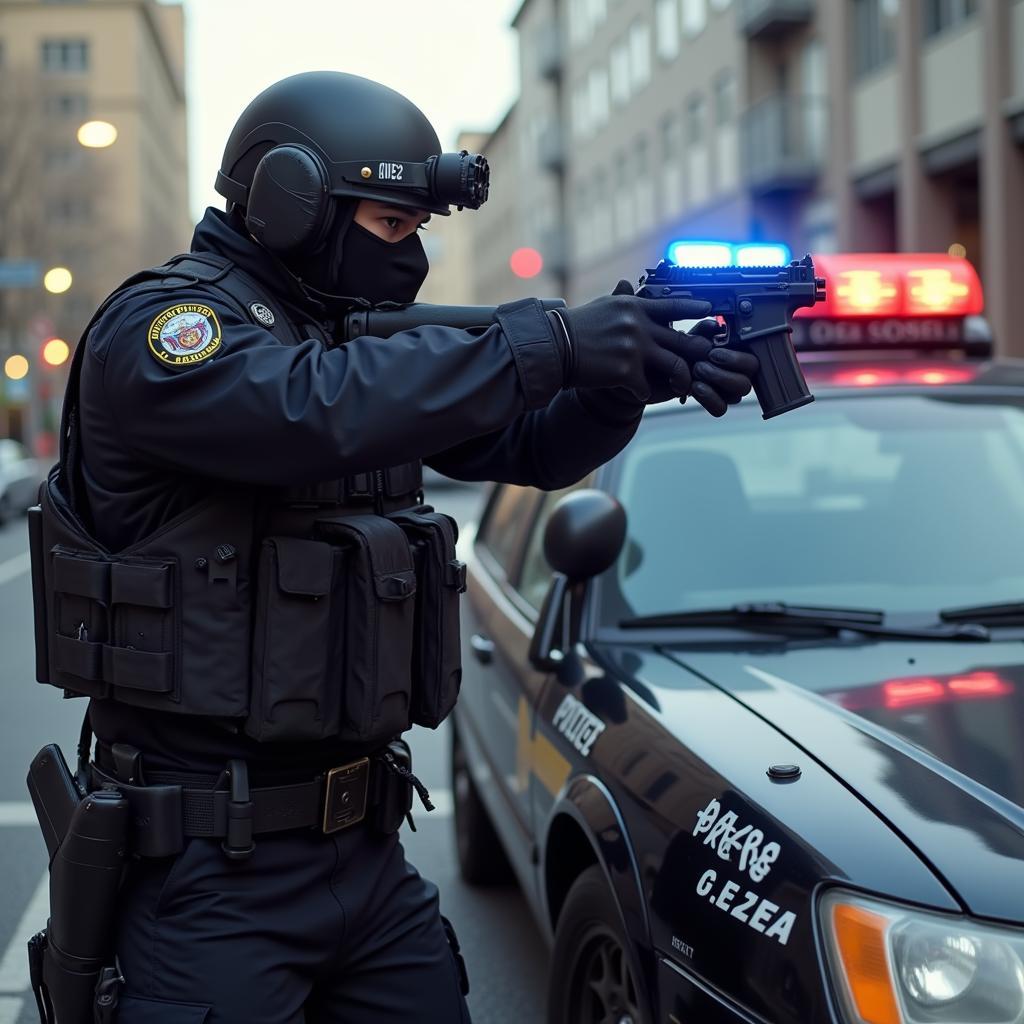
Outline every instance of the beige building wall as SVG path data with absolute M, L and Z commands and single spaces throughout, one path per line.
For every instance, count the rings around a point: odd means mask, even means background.
M 501 128 L 495 156 L 524 150 L 536 124 L 524 101 L 542 82 L 556 85 L 563 145 L 560 167 L 565 260 L 561 280 L 572 302 L 610 289 L 621 276 L 633 281 L 677 238 L 784 241 L 795 251 L 871 250 L 940 251 L 962 244 L 982 275 L 990 319 L 1001 351 L 1024 353 L 1024 340 L 1011 301 L 1024 254 L 1024 0 L 713 0 L 526 0 L 515 21 L 521 38 L 522 99 Z M 558 24 L 561 50 L 557 76 L 538 72 L 527 51 L 541 45 L 525 28 L 550 17 Z M 494 282 L 508 243 L 474 246 L 475 280 Z M 533 178 L 523 177 L 517 187 L 532 196 Z M 512 200 L 501 216 L 513 216 Z M 495 158 L 495 177 L 505 169 Z
M 0 0 L 0 82 L 5 83 L 0 102 L 17 107 L 16 119 L 0 114 L 0 135 L 17 131 L 25 152 L 35 161 L 32 186 L 5 198 L 0 181 L 0 221 L 9 222 L 11 203 L 19 205 L 22 223 L 36 228 L 0 241 L 0 258 L 38 259 L 44 266 L 65 265 L 73 271 L 75 283 L 65 296 L 46 296 L 41 287 L 24 293 L 0 293 L 7 322 L 6 347 L 26 347 L 26 316 L 44 314 L 72 344 L 102 297 L 128 275 L 186 249 L 191 235 L 187 188 L 188 157 L 184 88 L 184 15 L 180 5 L 159 5 L 150 0 L 67 0 L 58 4 L 31 0 Z M 119 132 L 115 144 L 105 150 L 86 150 L 75 141 L 79 124 L 92 118 L 112 122 Z M 42 52 L 45 44 L 86 48 L 70 55 L 65 68 L 56 60 L 46 67 Z M 11 138 L 0 138 L 2 148 L 11 145 Z

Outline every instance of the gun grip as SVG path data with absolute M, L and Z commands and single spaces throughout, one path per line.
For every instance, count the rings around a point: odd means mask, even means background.
M 809 390 L 802 370 L 798 362 L 789 331 L 785 330 L 768 334 L 743 342 L 743 347 L 756 356 L 759 363 L 759 370 L 753 378 L 753 389 L 762 410 L 762 417 L 766 420 L 813 402 L 814 397 Z

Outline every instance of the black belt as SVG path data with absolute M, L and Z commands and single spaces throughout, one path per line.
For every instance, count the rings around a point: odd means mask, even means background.
M 326 835 L 363 822 L 369 808 L 378 801 L 390 774 L 380 761 L 364 757 L 319 775 L 309 782 L 249 788 L 245 761 L 232 760 L 214 787 L 189 785 L 187 780 L 211 780 L 210 776 L 190 776 L 180 773 L 147 772 L 148 785 L 127 783 L 93 762 L 91 766 L 93 788 L 115 787 L 127 798 L 131 811 L 133 852 L 146 857 L 171 856 L 181 851 L 185 837 L 221 837 L 223 850 L 230 858 L 243 859 L 252 853 L 254 835 L 304 828 L 317 828 Z

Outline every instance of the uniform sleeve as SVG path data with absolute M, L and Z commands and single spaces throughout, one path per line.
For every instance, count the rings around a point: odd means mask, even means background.
M 171 470 L 258 485 L 303 484 L 409 461 L 503 429 L 531 410 L 546 406 L 562 386 L 561 358 L 545 315 L 516 316 L 510 329 L 495 326 L 481 333 L 429 326 L 383 339 L 363 337 L 331 349 L 314 340 L 291 347 L 203 293 L 183 295 L 173 304 L 148 297 L 109 312 L 90 333 L 81 386 L 102 396 L 128 451 Z
M 425 460 L 428 465 L 453 478 L 465 480 L 491 480 L 552 490 L 569 486 L 618 454 L 635 434 L 643 409 L 633 401 L 621 401 L 614 388 L 597 391 L 563 391 L 544 409 L 523 414 L 507 427 L 483 436 L 469 440 Z

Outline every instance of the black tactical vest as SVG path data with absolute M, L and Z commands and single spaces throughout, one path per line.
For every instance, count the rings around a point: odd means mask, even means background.
M 157 710 L 230 719 L 257 740 L 385 741 L 415 723 L 435 728 L 455 705 L 461 677 L 458 600 L 465 587 L 465 566 L 455 558 L 455 521 L 423 504 L 419 462 L 303 487 L 276 491 L 234 489 L 216 493 L 121 552 L 107 551 L 91 534 L 81 498 L 78 405 L 79 375 L 88 332 L 106 310 L 129 294 L 200 285 L 289 345 L 304 341 L 296 324 L 279 314 L 270 326 L 255 317 L 261 290 L 232 261 L 206 253 L 185 255 L 129 279 L 104 302 L 83 334 L 71 366 L 62 417 L 60 459 L 41 488 L 40 503 L 29 515 L 38 681 L 62 688 L 67 696 L 82 695 Z

